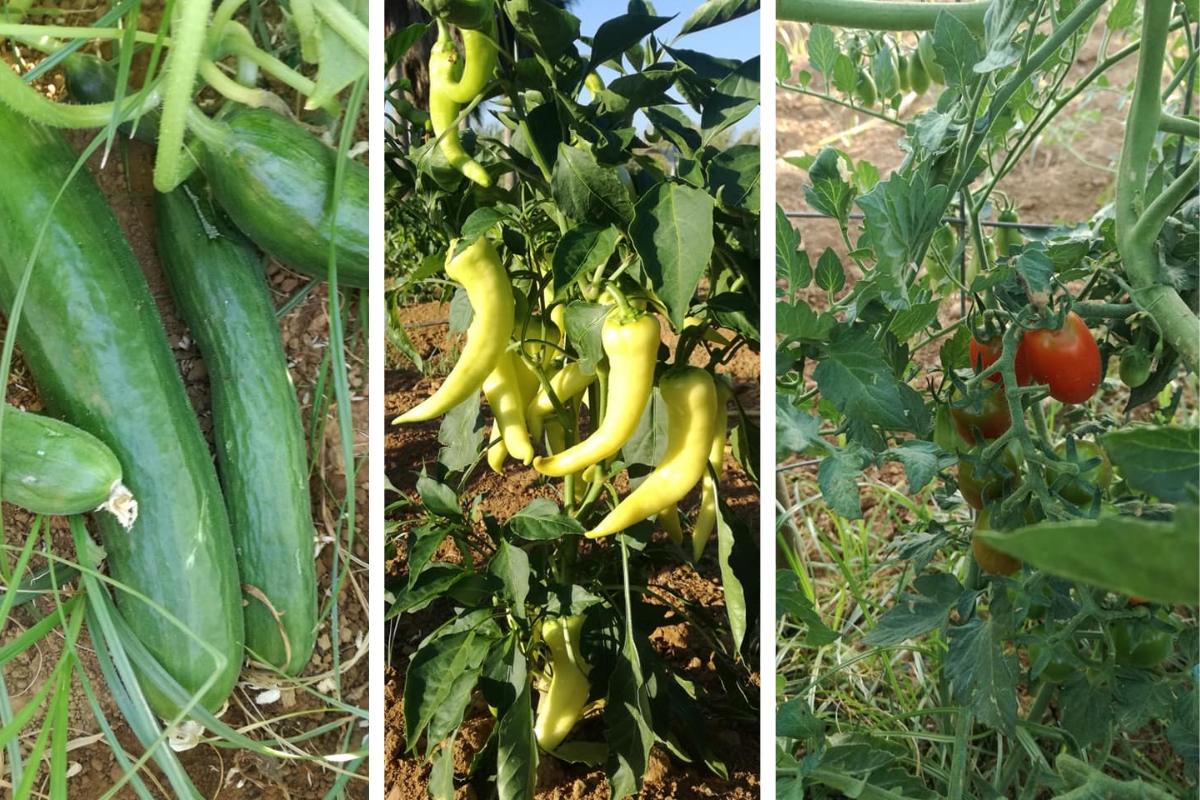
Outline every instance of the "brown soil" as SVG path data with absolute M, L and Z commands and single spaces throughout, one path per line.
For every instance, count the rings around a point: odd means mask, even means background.
M 656 747 L 640 796 L 644 800 L 715 797 L 739 799 L 759 797 L 759 733 L 757 720 L 731 721 L 710 717 L 707 721 L 715 750 L 729 768 L 730 780 L 723 780 L 701 767 L 679 762 Z M 417 642 L 444 619 L 443 612 L 430 610 L 404 616 L 390 653 L 386 687 L 385 789 L 388 800 L 424 797 L 429 769 L 419 758 L 406 753 L 401 702 L 406 666 Z M 385 474 L 402 495 L 415 497 L 415 479 L 423 464 L 436 461 L 439 449 L 436 422 L 387 428 L 385 444 Z M 553 497 L 553 488 L 539 479 L 536 471 L 511 463 L 501 478 L 482 466 L 473 474 L 466 496 L 483 495 L 482 508 L 502 522 L 537 496 Z M 661 571 L 650 580 L 651 585 L 704 607 L 719 629 L 728 629 L 717 564 L 711 547 L 696 569 L 683 565 Z M 603 769 L 564 763 L 550 756 L 543 756 L 538 767 L 537 800 L 598 800 L 609 797 Z M 675 670 L 708 689 L 718 686 L 710 648 L 690 634 L 687 625 L 668 625 L 657 630 L 651 639 L 657 652 Z M 400 316 L 417 351 L 438 365 L 438 353 L 447 352 L 447 308 L 432 302 L 403 308 Z M 385 417 L 389 421 L 427 396 L 436 380 L 423 377 L 405 360 L 386 374 Z M 741 519 L 757 531 L 759 493 L 727 452 L 722 494 Z M 742 406 L 757 413 L 759 398 L 757 355 L 744 350 L 727 368 Z M 465 723 L 462 738 L 478 743 L 485 742 L 491 718 L 482 708 Z M 760 679 L 756 671 L 744 680 L 743 691 L 756 696 Z M 399 558 L 387 565 L 387 579 L 406 573 L 406 566 Z M 474 786 L 461 786 L 456 798 L 482 797 Z M 400 512 L 393 512 L 394 521 L 404 523 Z
M 253 672 L 246 670 L 222 721 L 263 742 L 295 737 L 332 721 L 331 707 L 313 694 L 338 695 L 344 703 L 365 708 L 368 700 L 367 447 L 368 398 L 364 340 L 352 305 L 346 322 L 355 436 L 357 514 L 352 554 L 345 553 L 346 537 L 337 518 L 346 483 L 334 410 L 327 411 L 324 438 L 313 457 L 313 513 L 319 539 L 325 543 L 317 558 L 318 596 L 328 604 L 336 540 L 343 586 L 337 597 L 338 640 L 331 640 L 328 612 L 324 618 L 313 658 L 298 679 L 282 685 L 282 699 L 270 705 L 257 706 Z M 274 758 L 205 743 L 179 756 L 204 798 L 322 799 L 339 775 L 322 757 L 360 747 L 366 729 L 352 722 L 297 745 L 301 759 Z M 98 154 L 89 163 L 146 273 L 187 388 L 206 436 L 212 436 L 206 373 L 196 347 L 175 312 L 157 262 L 150 202 L 152 154 L 145 146 L 135 143 L 115 151 L 100 171 Z M 301 405 L 306 430 L 312 429 L 317 384 L 329 337 L 328 296 L 320 286 L 280 320 L 281 333 Z M 101 797 L 122 778 L 122 771 L 100 729 L 77 678 L 72 685 L 70 709 L 69 797 L 85 800 Z M 4 666 L 4 678 L 14 709 L 38 691 L 63 652 L 58 631 Z M 76 651 L 104 713 L 132 760 L 144 753 L 106 691 L 86 634 Z M 10 375 L 6 398 L 13 405 L 32 410 L 42 408 L 32 380 L 19 356 Z M 10 567 L 32 527 L 33 515 L 5 503 L 3 516 Z M 268 273 L 276 305 L 281 305 L 309 281 L 272 263 Z M 15 609 L 2 639 L 6 642 L 53 609 L 52 599 Z M 50 522 L 53 553 L 74 561 L 74 549 L 64 519 Z M 141 775 L 158 797 L 172 797 L 172 791 L 155 768 L 144 768 Z M 45 711 L 41 709 L 19 737 L 26 752 L 39 733 Z M 335 649 L 341 666 L 338 691 L 330 683 Z M 349 784 L 365 787 L 366 766 Z M 132 799 L 136 794 L 126 785 L 115 797 Z M 39 793 L 47 791 L 45 774 L 34 785 Z M 88 138 L 77 134 L 72 140 L 80 149 Z M 45 558 L 35 558 L 31 570 L 45 567 Z M 127 153 L 129 173 L 122 167 Z

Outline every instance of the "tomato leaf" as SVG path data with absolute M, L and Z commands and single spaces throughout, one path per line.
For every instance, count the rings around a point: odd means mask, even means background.
M 863 329 L 842 337 L 828 346 L 825 356 L 815 369 L 813 376 L 823 397 L 829 399 L 848 420 L 881 426 L 890 430 L 915 430 L 903 412 L 904 405 L 895 376 L 884 360 L 879 346 L 869 330 Z
M 1195 497 L 1198 473 L 1200 473 L 1200 429 L 1188 427 L 1127 427 L 1102 435 L 1099 440 L 1113 464 L 1135 490 L 1145 492 L 1163 501 L 1174 503 L 1184 502 Z
M 849 158 L 832 147 L 826 147 L 821 151 L 808 169 L 810 183 L 804 185 L 805 199 L 816 211 L 836 219 L 843 227 L 848 224 L 849 216 L 855 197 L 854 187 L 848 182 L 846 168 Z
M 946 674 L 950 681 L 952 693 L 957 702 L 970 707 L 979 722 L 1004 731 L 1013 736 L 1017 707 L 1017 687 L 1020 671 L 1016 655 L 1006 651 L 1004 638 L 1011 628 L 1011 616 L 1007 621 L 990 615 L 986 621 L 977 616 L 964 625 L 951 627 L 945 665 Z
M 912 586 L 916 593 L 906 593 L 879 618 L 874 628 L 863 637 L 862 644 L 873 647 L 888 647 L 897 645 L 944 626 L 963 589 L 957 579 L 948 572 L 931 575 L 924 575 L 914 580 Z
M 1167 604 L 1193 603 L 1200 594 L 1200 539 L 1196 535 L 1200 522 L 1196 505 L 1178 506 L 1175 520 L 1170 522 L 1149 521 L 1125 516 L 1111 516 L 1093 520 L 1075 520 L 1064 522 L 1046 522 L 1007 534 L 977 531 L 989 544 L 1048 572 L 1095 586 Z
M 840 636 L 825 625 L 811 602 L 800 589 L 798 576 L 789 570 L 778 570 L 776 574 L 776 617 L 781 621 L 786 615 L 805 628 L 803 642 L 810 647 L 819 647 L 836 641 Z

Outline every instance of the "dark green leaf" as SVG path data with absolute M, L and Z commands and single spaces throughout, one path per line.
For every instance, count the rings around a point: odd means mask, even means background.
M 634 216 L 634 210 L 627 191 L 621 182 L 615 168 L 601 167 L 592 154 L 580 148 L 561 144 L 551 180 L 551 193 L 561 212 L 578 221 L 602 220 L 622 225 L 628 224 Z
M 615 251 L 621 233 L 611 225 L 604 226 L 591 223 L 584 223 L 568 230 L 561 238 L 555 250 L 553 258 L 554 283 L 557 296 L 561 296 L 580 275 L 589 276 L 609 260 Z
M 601 24 L 593 37 L 591 54 L 588 65 L 589 71 L 608 60 L 619 56 L 632 46 L 674 18 L 653 16 L 640 14 L 626 14 L 611 18 Z
M 508 0 L 503 7 L 518 34 L 526 45 L 551 62 L 557 61 L 559 57 L 574 50 L 574 43 L 580 36 L 580 23 L 577 18 L 546 0 Z
M 703 135 L 702 142 L 707 144 L 719 133 L 734 125 L 752 112 L 759 104 L 760 58 L 756 56 L 744 62 L 732 73 L 721 81 L 708 99 L 704 107 L 701 120 Z
M 488 563 L 488 573 L 496 577 L 503 587 L 502 594 L 513 617 L 519 620 L 524 620 L 526 616 L 525 607 L 530 585 L 530 569 L 529 556 L 525 551 L 502 540 L 496 552 Z
M 706 0 L 694 10 L 683 25 L 680 36 L 714 27 L 732 20 L 759 11 L 759 0 Z
M 575 301 L 568 304 L 564 316 L 564 323 L 568 339 L 578 352 L 581 369 L 586 374 L 594 374 L 597 364 L 604 356 L 601 338 L 602 324 L 610 309 L 604 306 L 580 301 Z
M 423 504 L 431 513 L 449 520 L 458 521 L 463 520 L 463 514 L 456 495 L 453 489 L 427 476 L 423 475 L 417 479 L 416 487 Z
M 1100 436 L 1100 442 L 1115 466 L 1135 490 L 1145 492 L 1161 500 L 1174 503 L 1183 502 L 1194 496 L 1200 471 L 1200 429 L 1192 427 L 1126 427 Z
M 523 539 L 537 541 L 547 541 L 556 540 L 568 534 L 583 534 L 583 527 L 579 522 L 565 514 L 554 501 L 547 498 L 536 498 L 511 517 L 507 523 L 513 534 Z
M 634 220 L 629 229 L 630 237 L 657 294 L 667 307 L 667 314 L 675 329 L 681 329 L 700 280 L 711 259 L 713 248 L 713 201 L 706 193 L 683 185 L 664 183 L 655 186 L 637 201 Z
M 455 473 L 464 471 L 476 462 L 483 437 L 484 424 L 480 412 L 480 394 L 475 394 L 449 411 L 444 417 L 439 428 L 438 439 L 443 446 L 439 452 L 438 460 L 445 466 L 448 472 Z
M 989 531 L 976 533 L 997 548 L 1048 572 L 1095 586 L 1171 605 L 1193 602 L 1200 593 L 1200 518 L 1194 505 L 1178 507 L 1175 520 L 1169 522 L 1151 521 L 1123 516 L 1106 516 L 1099 519 L 1046 522 L 1006 534 Z
M 983 619 L 974 616 L 967 624 L 953 627 L 949 630 L 949 643 L 945 666 L 955 700 L 960 704 L 971 708 L 975 717 L 981 723 L 1013 735 L 1017 708 L 1017 687 L 1020 671 L 1016 655 L 1007 649 L 1004 639 L 1011 629 L 1004 626 L 994 617 Z
M 847 181 L 844 171 L 846 169 L 842 154 L 832 147 L 825 147 L 818 155 L 808 170 L 810 183 L 804 186 L 805 198 L 814 210 L 838 220 L 843 227 L 847 224 L 855 195 L 853 186 Z
M 822 396 L 831 401 L 848 420 L 858 420 L 870 425 L 879 425 L 890 430 L 913 430 L 910 420 L 903 414 L 903 404 L 897 380 L 884 358 L 879 343 L 873 337 L 871 331 L 864 328 L 857 330 L 829 345 L 825 357 L 818 365 L 813 374 Z
M 896 602 L 878 621 L 875 626 L 862 640 L 863 644 L 869 646 L 890 647 L 915 638 L 945 625 L 962 591 L 962 587 L 952 574 L 941 573 L 917 577 L 912 584 L 917 593 L 908 593 L 901 596 Z
M 499 800 L 528 800 L 533 797 L 537 777 L 538 749 L 533 730 L 534 725 L 529 681 L 523 681 L 521 692 L 514 703 L 506 710 L 499 723 L 498 740 L 496 787 Z

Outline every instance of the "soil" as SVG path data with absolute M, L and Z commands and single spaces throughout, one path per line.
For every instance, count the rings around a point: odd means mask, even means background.
M 647 800 L 712 797 L 739 800 L 759 797 L 759 732 L 757 719 L 730 721 L 710 715 L 707 721 L 715 749 L 730 771 L 726 781 L 699 767 L 678 761 L 656 747 L 639 799 Z M 386 732 L 384 747 L 386 798 L 393 800 L 424 797 L 430 768 L 405 750 L 401 699 L 408 660 L 418 642 L 446 617 L 434 607 L 420 613 L 403 617 L 398 629 L 385 633 L 391 645 L 385 690 Z M 534 470 L 511 462 L 501 477 L 480 466 L 472 477 L 465 496 L 482 495 L 482 508 L 502 522 L 537 497 L 553 497 L 553 490 Z M 416 425 L 388 426 L 385 444 L 385 474 L 401 495 L 415 498 L 415 479 L 423 464 L 436 462 L 438 421 Z M 650 584 L 701 606 L 713 618 L 717 629 L 728 629 L 717 563 L 711 546 L 696 570 L 686 564 L 664 569 L 651 579 Z M 600 800 L 609 796 L 603 769 L 564 763 L 550 756 L 542 756 L 538 770 L 536 800 Z M 653 648 L 676 671 L 703 686 L 714 688 L 718 680 L 712 664 L 712 649 L 692 636 L 687 625 L 666 625 L 652 635 Z M 448 308 L 433 302 L 403 307 L 399 316 L 419 354 L 439 367 L 439 355 L 452 352 L 447 337 Z M 422 377 L 408 361 L 402 361 L 386 373 L 384 412 L 388 421 L 429 395 L 437 379 Z M 722 492 L 738 517 L 758 531 L 759 492 L 727 451 Z M 758 355 L 743 350 L 727 368 L 741 406 L 756 414 L 759 406 Z M 469 718 L 460 737 L 478 745 L 486 740 L 492 718 L 483 707 Z M 486 797 L 488 789 L 464 784 L 455 795 L 459 798 Z M 401 556 L 386 565 L 386 581 L 407 573 Z M 756 671 L 746 677 L 741 691 L 755 697 L 760 678 Z M 391 511 L 390 520 L 402 524 L 406 518 L 402 511 Z M 452 558 L 457 554 L 444 551 L 439 557 Z
M 366 728 L 337 711 L 347 721 L 315 737 L 281 745 L 334 720 L 333 709 L 321 696 L 337 696 L 344 704 L 366 708 L 368 700 L 369 611 L 368 606 L 367 467 L 368 385 L 365 338 L 353 304 L 347 305 L 345 322 L 354 436 L 354 494 L 357 508 L 352 551 L 346 552 L 348 535 L 339 516 L 347 482 L 334 407 L 326 407 L 317 393 L 329 339 L 328 297 L 324 285 L 316 287 L 280 320 L 280 331 L 307 432 L 317 427 L 325 432 L 311 458 L 313 469 L 310 483 L 319 552 L 316 557 L 319 600 L 329 606 L 333 558 L 339 558 L 342 586 L 337 597 L 338 637 L 333 641 L 326 607 L 314 656 L 298 678 L 279 684 L 282 696 L 272 704 L 257 705 L 256 697 L 275 680 L 246 669 L 221 719 L 248 736 L 294 752 L 297 758 L 274 758 L 212 742 L 180 754 L 181 761 L 204 798 L 284 800 L 324 798 L 340 772 L 323 757 L 361 747 Z M 157 261 L 151 201 L 153 152 L 140 143 L 121 143 L 101 169 L 99 152 L 88 163 L 144 270 L 201 427 L 211 444 L 212 428 L 205 366 L 186 328 L 176 314 Z M 123 779 L 122 770 L 101 731 L 77 676 L 71 684 L 68 797 L 86 800 L 100 797 Z M 15 711 L 40 689 L 63 650 L 59 629 L 3 666 L 3 678 Z M 131 760 L 144 752 L 106 691 L 86 631 L 75 651 L 103 712 Z M 33 525 L 33 515 L 4 503 L 3 520 L 10 571 Z M 17 353 L 5 398 L 16 407 L 38 411 L 42 406 L 32 379 Z M 267 271 L 274 301 L 280 307 L 310 282 L 272 262 Z M 55 608 L 52 598 L 14 609 L 2 638 L 6 643 Z M 73 562 L 74 547 L 64 519 L 50 520 L 50 552 Z M 141 776 L 158 798 L 174 796 L 156 767 L 143 767 Z M 26 753 L 40 731 L 45 711 L 40 708 L 18 738 Z M 350 781 L 351 792 L 366 791 L 366 763 Z M 45 797 L 47 776 L 42 774 L 35 784 L 36 797 Z M 127 785 L 114 794 L 117 799 L 137 796 Z M 90 137 L 76 133 L 71 140 L 81 150 Z M 34 557 L 31 571 L 45 567 L 45 557 Z M 338 654 L 340 676 L 332 675 L 334 651 Z

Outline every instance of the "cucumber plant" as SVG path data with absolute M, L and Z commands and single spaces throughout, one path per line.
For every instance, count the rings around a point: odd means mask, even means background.
M 72 447 L 81 468 L 47 485 L 53 506 L 32 506 L 29 496 L 11 496 L 41 513 L 78 513 L 58 501 L 90 494 L 119 478 L 136 497 L 138 514 L 126 530 L 112 515 L 96 514 L 97 540 L 72 515 L 68 555 L 36 524 L 15 565 L 0 564 L 5 591 L 0 618 L 7 620 L 15 604 L 48 597 L 67 613 L 50 615 L 73 643 L 54 670 L 57 691 L 15 714 L 7 701 L 0 702 L 11 783 L 20 797 L 49 777 L 51 796 L 73 796 L 67 789 L 67 715 L 73 704 L 89 703 L 117 768 L 112 793 L 128 784 L 140 799 L 154 796 L 142 771 L 153 758 L 174 797 L 200 797 L 196 781 L 174 752 L 207 741 L 265 756 L 286 749 L 328 798 L 352 794 L 363 782 L 365 708 L 356 708 L 351 678 L 365 682 L 366 642 L 347 631 L 346 598 L 364 577 L 350 572 L 362 553 L 361 453 L 355 442 L 351 372 L 365 363 L 366 241 L 366 169 L 350 155 L 367 85 L 367 3 L 312 0 L 287 5 L 175 3 L 172 17 L 117 3 L 88 28 L 53 25 L 30 3 L 8 3 L 2 36 L 20 64 L 0 69 L 0 124 L 14 144 L 4 177 L 23 191 L 6 193 L 0 295 L 8 325 L 0 371 L 8 375 L 17 352 L 37 385 L 32 398 L 96 437 L 94 443 L 13 411 L 0 415 L 0 477 L 37 489 L 20 451 L 40 431 Z M 204 347 L 220 435 L 221 485 L 158 313 L 171 302 L 151 295 L 143 271 L 152 261 L 139 246 L 140 264 L 84 164 L 95 151 L 126 147 L 130 135 L 154 146 L 153 186 L 162 191 L 199 183 L 199 169 L 234 185 L 225 198 L 253 245 L 192 202 L 194 247 L 170 248 L 178 223 L 160 225 L 166 269 L 190 256 L 213 260 L 208 235 L 218 232 L 241 250 L 203 277 L 172 274 L 186 286 L 178 299 L 199 301 L 189 324 Z M 325 307 L 329 338 L 319 353 L 296 345 L 307 385 L 293 387 L 279 342 L 278 317 L 302 302 Z M 309 277 L 279 311 L 264 282 L 264 253 Z M 73 642 L 83 622 L 106 683 L 89 680 Z M 146 752 L 127 758 L 106 701 L 109 694 Z M 246 697 L 263 705 L 249 734 L 224 709 Z M 43 714 L 54 720 L 31 752 L 22 749 L 22 726 Z M 79 156 L 57 129 L 102 129 Z M 307 695 L 301 714 L 270 712 L 271 694 L 290 699 Z M 70 102 L 63 102 L 41 78 L 64 69 Z M 254 137 L 258 152 L 246 161 L 221 148 Z M 60 588 L 74 580 L 87 602 L 71 604 Z M 330 653 L 324 665 L 311 657 L 319 634 Z M 241 327 L 232 335 L 214 322 L 221 316 Z M 17 442 L 8 456 L 6 416 Z M 297 391 L 309 409 L 302 428 Z M 299 780 L 287 765 L 277 782 Z

